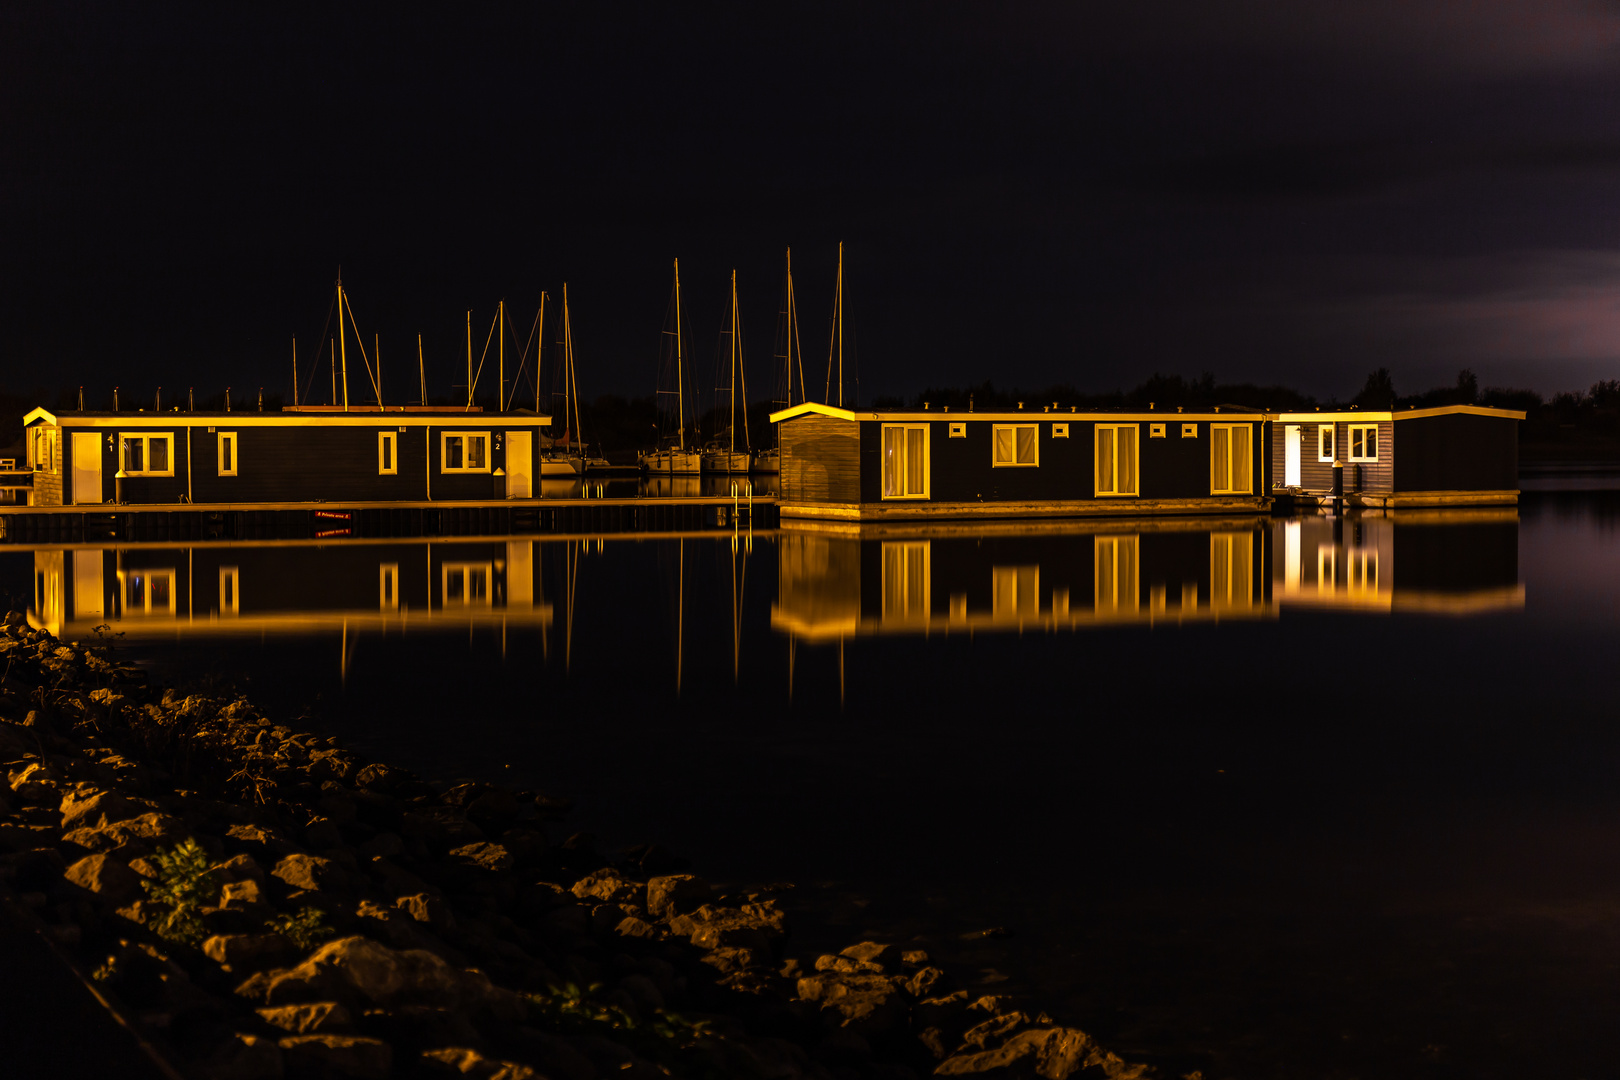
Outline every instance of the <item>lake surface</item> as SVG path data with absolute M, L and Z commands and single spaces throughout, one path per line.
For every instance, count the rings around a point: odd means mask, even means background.
M 1128 1056 L 1211 1077 L 1599 1077 L 1620 1069 L 1620 744 L 1614 659 L 1620 652 L 1620 491 L 1532 492 L 1517 510 L 1330 518 L 941 527 L 846 534 L 802 529 L 657 540 L 638 537 L 2 550 L 0 575 L 40 622 L 80 640 L 111 617 L 118 645 L 192 686 L 235 684 L 273 710 L 433 778 L 482 777 L 576 797 L 575 822 L 609 849 L 656 841 L 715 881 L 797 881 L 798 953 L 869 933 L 922 942 L 988 990 L 1019 989 Z

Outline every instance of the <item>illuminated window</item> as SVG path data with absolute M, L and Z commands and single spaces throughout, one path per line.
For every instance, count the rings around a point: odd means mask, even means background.
M 493 568 L 491 563 L 447 563 L 442 565 L 443 606 L 447 608 L 454 607 L 492 607 L 492 594 L 491 585 Z
M 1095 611 L 1099 616 L 1129 614 L 1134 614 L 1139 608 L 1139 535 L 1107 537 L 1099 536 L 1094 538 L 1095 592 Z
M 1211 490 L 1213 494 L 1246 494 L 1252 491 L 1251 425 L 1247 424 L 1211 424 Z
M 1033 619 L 1039 617 L 1039 565 L 1034 565 L 1020 566 L 997 566 L 992 568 L 992 618 L 1000 621 Z
M 1038 424 L 1000 425 L 993 425 L 992 451 L 992 467 L 1033 467 L 1039 465 Z
M 1318 426 L 1318 434 L 1319 462 L 1332 462 L 1335 458 L 1336 442 L 1334 424 L 1323 424 Z
M 949 438 L 965 438 L 966 434 L 966 422 L 951 422 L 949 425 Z
M 884 425 L 882 429 L 882 497 L 886 499 L 928 499 L 929 493 L 928 425 Z
M 396 610 L 400 607 L 399 588 L 399 566 L 396 562 L 379 565 L 379 607 L 383 612 Z
M 1349 461 L 1354 462 L 1374 462 L 1378 460 L 1378 426 L 1374 424 L 1359 425 L 1353 424 L 1348 427 L 1350 450 Z
M 883 618 L 885 622 L 902 621 L 927 621 L 931 615 L 930 542 L 885 542 L 882 546 L 883 586 Z
M 1181 438 L 1196 438 L 1198 434 L 1198 425 L 1195 423 L 1185 423 L 1181 425 Z
M 1165 423 L 1154 423 L 1150 425 L 1150 438 L 1165 438 L 1167 426 Z
M 1052 438 L 1069 438 L 1069 427 L 1068 423 L 1052 423 Z
M 1099 496 L 1133 496 L 1138 494 L 1138 475 L 1139 453 L 1137 424 L 1116 425 L 1098 424 L 1096 428 L 1096 446 L 1095 493 Z
M 397 432 L 380 432 L 378 436 L 378 459 L 379 475 L 394 475 L 398 473 L 397 460 Z
M 57 472 L 58 460 L 57 450 L 58 442 L 58 432 L 41 427 L 34 429 L 30 450 L 32 466 L 36 471 Z
M 138 434 L 124 433 L 120 435 L 122 449 L 122 468 L 126 476 L 174 476 L 173 434 Z
M 237 476 L 237 435 L 233 432 L 220 432 L 217 437 L 218 445 L 218 470 L 220 476 Z
M 240 598 L 239 593 L 239 568 L 221 566 L 218 573 L 219 589 L 219 611 L 221 615 L 239 615 Z
M 490 471 L 489 433 L 453 432 L 441 433 L 441 473 L 469 473 Z

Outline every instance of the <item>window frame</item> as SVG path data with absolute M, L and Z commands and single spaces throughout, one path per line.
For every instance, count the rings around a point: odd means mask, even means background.
M 1093 498 L 1125 498 L 1140 497 L 1140 454 L 1141 448 L 1140 423 L 1096 423 L 1094 427 L 1093 450 Z M 1119 472 L 1118 433 L 1121 429 L 1133 431 L 1131 473 L 1133 480 L 1133 489 L 1127 492 L 1117 490 L 1119 486 Z M 1098 484 L 1102 434 L 1105 430 L 1114 432 L 1114 445 L 1113 490 L 1103 491 Z
M 1053 422 L 1051 436 L 1054 439 L 1059 438 L 1069 438 L 1069 426 L 1068 422 Z
M 879 442 L 879 483 L 881 500 L 927 500 L 931 498 L 931 425 L 926 423 L 884 423 L 880 425 Z M 922 431 L 922 490 L 918 492 L 905 491 L 891 494 L 885 488 L 887 462 L 882 458 L 886 452 L 884 446 L 887 435 L 890 430 L 897 430 L 907 433 L 914 431 Z M 908 472 L 909 456 L 900 463 L 897 474 L 901 479 L 901 486 L 905 487 L 905 478 Z M 902 454 L 909 455 L 907 448 L 910 439 L 902 435 L 901 442 Z
M 174 433 L 134 432 L 120 432 L 119 437 L 119 470 L 127 477 L 171 477 L 175 476 Z M 129 443 L 133 440 L 140 440 L 143 445 L 143 464 L 150 465 L 150 442 L 160 440 L 167 442 L 167 469 L 162 471 L 145 468 L 141 470 L 132 470 L 128 468 L 128 457 Z
M 931 541 L 884 541 L 881 546 L 882 582 L 882 622 L 887 623 L 913 623 L 926 624 L 932 617 L 931 594 Z M 917 589 L 913 591 L 914 576 Z
M 218 567 L 219 599 L 218 613 L 222 617 L 233 617 L 240 615 L 240 570 L 238 566 L 222 566 Z
M 378 475 L 398 475 L 398 433 L 393 431 L 378 431 Z M 385 446 L 388 448 L 385 455 Z
M 1210 460 L 1211 495 L 1254 495 L 1255 464 L 1254 451 L 1256 442 L 1253 424 L 1247 422 L 1211 423 Z M 1245 430 L 1247 444 L 1245 450 L 1245 472 L 1247 483 L 1243 488 L 1231 485 L 1236 459 L 1233 449 L 1235 440 L 1233 433 L 1240 429 Z M 1227 469 L 1227 487 L 1217 486 L 1215 471 L 1216 431 L 1226 431 Z
M 239 440 L 237 432 L 223 432 L 217 432 L 216 442 L 218 475 L 223 477 L 228 476 L 234 477 L 238 475 L 239 458 Z M 230 449 L 230 460 L 228 469 L 225 457 L 225 449 L 228 442 Z
M 1198 438 L 1198 425 L 1195 423 L 1185 423 L 1181 424 L 1180 438 Z
M 440 470 L 441 474 L 488 474 L 492 472 L 492 440 L 490 431 L 461 430 L 455 431 L 441 431 L 441 453 Z M 484 440 L 484 465 L 480 467 L 449 467 L 448 443 L 452 438 L 462 440 L 473 438 L 480 438 Z M 464 461 L 468 457 L 464 443 L 462 449 L 462 457 Z
M 400 607 L 399 587 L 400 583 L 400 568 L 398 563 L 379 563 L 379 610 L 383 612 L 397 611 Z
M 1379 459 L 1378 454 L 1379 432 L 1377 423 L 1347 424 L 1347 439 L 1350 449 L 1349 461 L 1353 463 L 1376 463 Z M 1369 456 L 1356 454 L 1356 434 L 1372 432 L 1373 453 Z M 1365 451 L 1366 441 L 1363 437 L 1362 444 Z
M 1167 425 L 1164 423 L 1150 423 L 1149 428 L 1149 438 L 1165 438 L 1167 433 Z
M 959 422 L 950 422 L 948 429 L 948 438 L 966 438 L 967 423 L 964 421 Z
M 1336 430 L 1336 423 L 1318 423 L 1316 439 L 1318 450 L 1318 463 L 1330 463 L 1336 460 L 1337 447 Z M 1324 453 L 1324 435 L 1326 435 L 1326 449 Z
M 441 588 L 440 601 L 441 611 L 453 608 L 489 608 L 494 606 L 494 565 L 492 561 L 447 561 L 441 564 Z M 471 599 L 469 587 L 476 574 L 480 575 L 485 587 L 483 596 L 477 600 Z M 453 604 L 450 595 L 450 583 L 453 575 L 459 576 L 461 584 L 461 595 Z
M 991 453 L 992 457 L 991 468 L 1038 468 L 1040 463 L 1039 423 L 1030 422 L 1026 423 L 992 423 Z M 1031 430 L 1034 434 L 1033 444 L 1035 457 L 1033 461 L 1018 461 L 1018 430 L 1025 428 Z M 1014 461 L 997 461 L 997 435 L 1003 430 L 1011 430 L 1013 434 L 1013 447 Z

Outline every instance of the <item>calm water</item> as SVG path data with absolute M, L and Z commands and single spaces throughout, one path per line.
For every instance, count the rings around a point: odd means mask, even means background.
M 656 840 L 715 880 L 800 882 L 801 950 L 868 932 L 919 938 L 988 988 L 1021 988 L 1128 1054 L 1214 1077 L 1591 1077 L 1620 1075 L 1620 743 L 1613 659 L 1620 651 L 1620 492 L 1530 493 L 1516 513 L 1414 514 L 1391 519 L 1126 523 L 1033 530 L 969 528 L 848 536 L 805 531 L 653 541 L 638 539 L 15 551 L 0 555 L 6 582 L 71 639 L 120 608 L 121 644 L 183 680 L 232 679 L 259 700 L 432 777 L 482 776 L 571 795 L 605 848 Z M 1011 937 L 971 937 L 996 925 Z

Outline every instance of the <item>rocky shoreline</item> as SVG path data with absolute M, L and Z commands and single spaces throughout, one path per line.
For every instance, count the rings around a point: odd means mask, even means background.
M 865 941 L 815 957 L 796 952 L 777 887 L 729 894 L 676 869 L 667 853 L 646 847 L 610 860 L 581 833 L 563 838 L 567 801 L 479 782 L 437 784 L 270 720 L 250 703 L 162 693 L 103 651 L 58 641 L 9 613 L 0 637 L 0 894 L 16 920 L 44 935 L 173 1076 L 212 1078 L 473 1076 L 479 1078 L 765 1080 L 919 1080 L 922 1076 L 1134 1079 L 1156 1075 L 1008 997 L 956 988 L 952 974 L 906 943 Z

